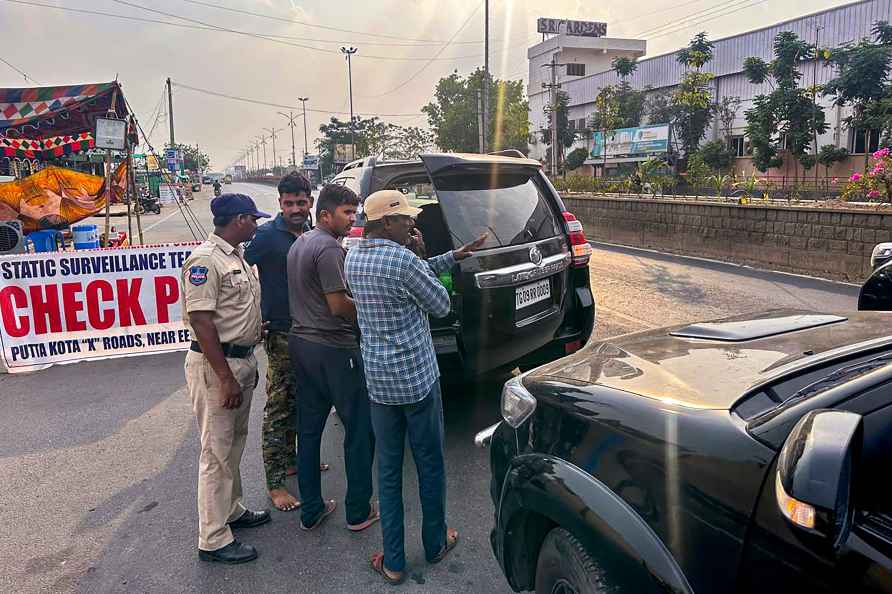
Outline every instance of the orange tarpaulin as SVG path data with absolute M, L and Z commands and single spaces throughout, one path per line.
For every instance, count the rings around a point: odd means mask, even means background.
M 98 213 L 104 209 L 109 195 L 105 185 L 105 178 L 54 166 L 50 166 L 26 178 L 12 182 L 0 183 L 0 221 L 18 219 L 22 222 L 25 233 L 37 230 L 62 228 Z M 111 204 L 122 202 L 126 189 L 126 163 L 121 163 L 113 173 Z

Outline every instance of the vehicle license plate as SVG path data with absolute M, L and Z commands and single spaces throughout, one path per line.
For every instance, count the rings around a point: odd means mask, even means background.
M 549 299 L 551 296 L 549 278 L 516 288 L 516 311 L 541 301 Z

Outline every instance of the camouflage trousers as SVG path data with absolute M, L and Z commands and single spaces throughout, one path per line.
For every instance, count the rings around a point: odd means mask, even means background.
M 295 467 L 297 462 L 296 455 L 295 436 L 297 424 L 296 419 L 296 386 L 288 349 L 288 334 L 279 332 L 269 332 L 264 344 L 268 359 L 266 382 L 267 399 L 264 409 L 264 417 L 262 427 L 262 453 L 268 490 L 281 488 L 285 485 L 287 467 Z

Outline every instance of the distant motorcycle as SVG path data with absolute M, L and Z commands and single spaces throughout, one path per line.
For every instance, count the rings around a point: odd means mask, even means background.
M 161 214 L 161 208 L 160 204 L 156 198 L 150 194 L 144 193 L 139 198 L 138 207 L 141 213 L 147 213 Z
M 216 197 L 221 195 L 222 191 L 222 189 L 219 183 L 215 183 L 214 186 L 214 196 Z

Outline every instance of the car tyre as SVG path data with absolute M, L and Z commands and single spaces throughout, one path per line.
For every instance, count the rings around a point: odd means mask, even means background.
M 603 572 L 581 542 L 564 528 L 554 528 L 546 536 L 540 549 L 537 564 L 535 590 L 537 594 L 595 594 L 604 592 Z

